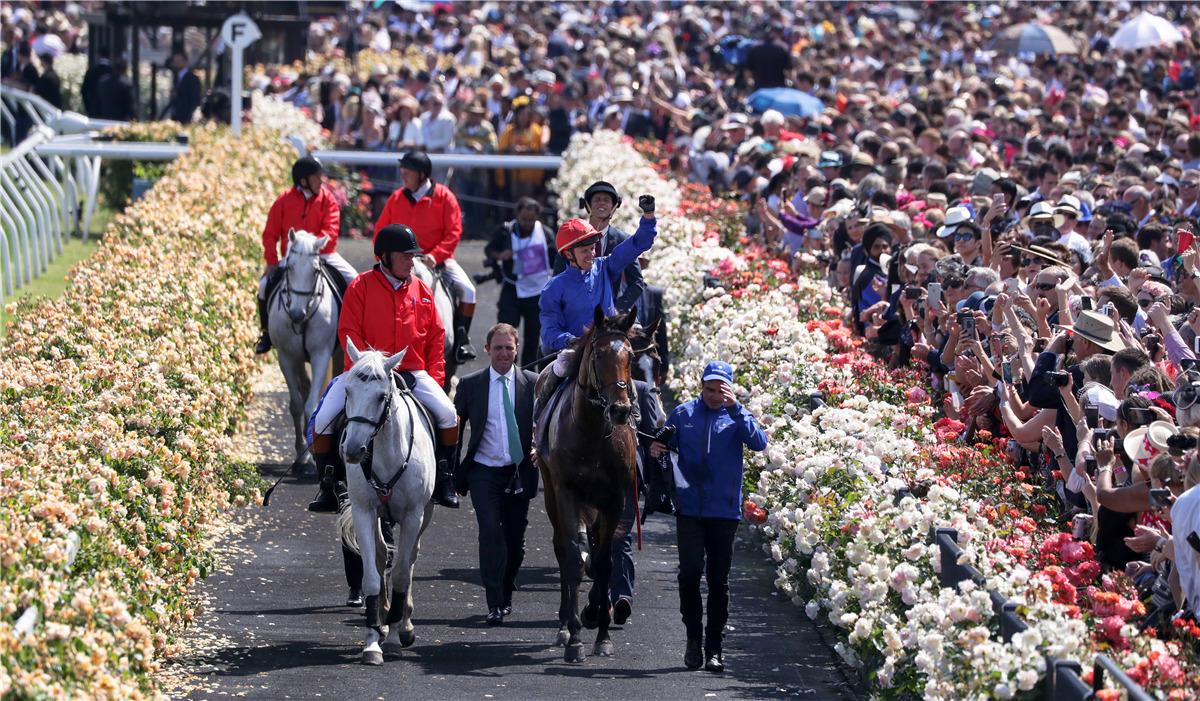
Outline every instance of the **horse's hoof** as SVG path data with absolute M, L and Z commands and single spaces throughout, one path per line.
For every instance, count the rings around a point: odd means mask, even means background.
M 567 645 L 565 649 L 564 660 L 569 663 L 583 663 L 586 659 L 586 654 L 582 643 L 576 643 L 574 644 Z
M 384 642 L 381 646 L 383 655 L 387 656 L 398 657 L 401 653 L 402 648 L 405 647 L 401 641 L 400 643 L 394 642 Z
M 613 656 L 614 652 L 614 646 L 611 640 L 604 640 L 602 641 L 596 641 L 593 650 L 593 655 L 607 657 Z
M 362 665 L 378 666 L 383 664 L 384 660 L 384 655 L 382 651 L 364 651 L 362 659 Z
M 415 642 L 416 638 L 415 631 L 402 632 L 399 633 L 400 643 L 402 647 L 407 648 L 412 646 Z
M 558 631 L 555 642 L 555 646 L 563 647 L 567 645 L 570 637 L 569 633 L 566 629 L 562 629 Z

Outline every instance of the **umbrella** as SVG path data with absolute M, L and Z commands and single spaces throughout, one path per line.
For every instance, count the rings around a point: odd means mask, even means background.
M 1080 53 L 1075 43 L 1065 32 L 1053 26 L 1030 23 L 1024 23 L 1011 26 L 996 34 L 989 44 L 988 49 L 1011 54 L 1048 54 L 1055 55 Z
M 747 103 L 754 111 L 763 112 L 769 109 L 774 109 L 788 116 L 810 117 L 821 113 L 824 109 L 823 103 L 817 98 L 800 90 L 791 88 L 765 88 L 756 91 L 747 98 Z
M 1120 50 L 1133 50 L 1175 44 L 1183 39 L 1182 34 L 1171 22 L 1161 17 L 1143 12 L 1122 24 L 1112 37 L 1110 43 L 1111 47 Z

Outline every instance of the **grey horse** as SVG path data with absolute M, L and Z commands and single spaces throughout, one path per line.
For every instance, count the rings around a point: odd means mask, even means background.
M 331 363 L 341 366 L 340 358 L 334 358 L 339 312 L 334 290 L 320 270 L 320 252 L 327 242 L 327 237 L 317 238 L 307 232 L 293 230 L 288 232 L 289 241 L 287 253 L 282 262 L 284 277 L 269 301 L 270 312 L 268 329 L 273 346 L 277 349 L 278 361 L 289 390 L 289 409 L 295 429 L 295 458 L 292 466 L 294 470 L 315 473 L 316 467 L 309 450 L 306 434 L 307 420 L 315 411 L 322 395 Z M 334 367 L 335 375 L 341 367 Z

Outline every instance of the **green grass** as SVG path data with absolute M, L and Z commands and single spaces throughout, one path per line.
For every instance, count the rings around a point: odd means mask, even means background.
M 98 202 L 92 217 L 88 241 L 72 236 L 64 240 L 62 253 L 54 258 L 48 265 L 46 272 L 32 279 L 28 285 L 18 288 L 13 296 L 4 298 L 4 307 L 22 297 L 57 298 L 67 287 L 67 273 L 77 263 L 87 258 L 98 248 L 102 233 L 114 216 L 114 212 Z M 5 309 L 0 306 L 0 341 L 4 338 L 7 328 L 8 317 Z

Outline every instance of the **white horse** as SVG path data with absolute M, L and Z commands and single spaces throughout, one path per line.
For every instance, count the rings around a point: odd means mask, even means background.
M 374 543 L 374 558 L 364 557 L 362 589 L 366 606 L 367 630 L 362 662 L 371 665 L 383 664 L 383 651 L 394 654 L 414 643 L 412 578 L 421 535 L 430 522 L 433 511 L 432 496 L 436 469 L 433 434 L 413 394 L 396 389 L 392 372 L 401 362 L 407 349 L 387 358 L 377 351 L 359 351 L 347 337 L 346 350 L 354 366 L 342 376 L 346 394 L 345 410 L 347 421 L 340 448 L 346 466 L 350 509 L 339 514 L 339 528 L 347 545 L 357 552 L 361 543 Z M 381 516 L 395 524 L 392 531 L 395 560 L 392 567 L 385 571 L 386 550 L 380 523 Z M 361 464 L 370 455 L 370 466 L 365 470 Z M 385 574 L 390 581 L 390 587 L 382 587 Z
M 436 279 L 433 271 L 418 259 L 414 263 L 414 275 L 425 283 L 434 293 L 434 303 L 445 330 L 444 356 L 445 360 L 445 381 L 443 389 L 449 393 L 451 381 L 457 370 L 457 362 L 454 351 L 455 333 L 455 313 L 456 303 L 450 288 L 441 278 Z
M 336 344 L 339 311 L 334 292 L 320 270 L 321 262 L 319 254 L 328 241 L 326 237 L 317 238 L 307 232 L 290 230 L 288 251 L 283 261 L 284 276 L 269 301 L 269 335 L 278 355 L 278 361 L 289 390 L 289 409 L 294 425 L 296 454 L 293 469 L 315 468 L 306 437 L 307 420 L 315 411 L 323 392 Z

